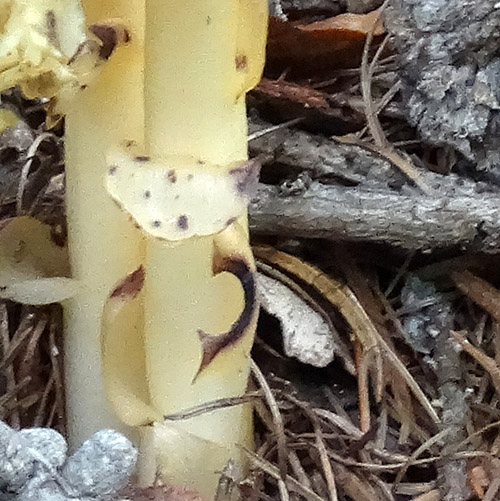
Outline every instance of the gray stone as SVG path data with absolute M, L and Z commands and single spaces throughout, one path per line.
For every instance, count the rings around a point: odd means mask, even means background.
M 16 501 L 70 501 L 68 500 L 76 501 L 80 501 L 78 497 L 72 496 L 63 491 L 56 481 L 45 482 L 42 486 L 35 483 L 26 486 L 19 495 Z
M 0 421 L 0 501 L 8 501 L 14 498 L 33 473 L 35 465 L 35 461 L 25 446 L 18 433 Z
M 67 461 L 62 470 L 62 478 L 72 487 L 79 490 L 82 496 L 94 497 L 100 500 L 108 499 L 117 491 L 125 486 L 134 469 L 137 458 L 137 452 L 130 441 L 122 435 L 112 430 L 103 430 L 96 433 L 79 448 Z
M 47 464 L 55 468 L 58 468 L 62 466 L 66 460 L 67 452 L 67 445 L 63 436 L 55 430 L 48 428 L 32 428 L 20 430 L 18 433 L 21 438 L 25 441 L 27 446 L 36 453 L 36 455 L 41 456 Z
M 130 441 L 122 435 L 111 430 L 105 430 L 97 433 L 82 445 L 72 457 L 66 460 L 67 446 L 63 437 L 54 430 L 43 428 L 27 429 L 17 432 L 0 421 L 0 501 L 110 501 L 118 491 L 125 486 L 135 467 L 137 453 Z

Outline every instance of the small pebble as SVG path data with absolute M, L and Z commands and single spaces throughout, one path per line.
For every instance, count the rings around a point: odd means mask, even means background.
M 55 430 L 48 428 L 31 428 L 29 429 L 24 429 L 19 431 L 18 434 L 25 442 L 26 446 L 42 457 L 46 463 L 54 468 L 58 468 L 62 466 L 66 460 L 67 452 L 67 445 L 63 436 Z
M 8 501 L 14 498 L 33 473 L 35 465 L 35 461 L 29 453 L 18 433 L 2 422 L 0 420 L 0 501 Z
M 112 430 L 104 430 L 96 433 L 77 450 L 74 455 L 67 459 L 67 447 L 65 439 L 55 430 L 44 428 L 34 428 L 15 431 L 0 420 L 0 501 L 111 501 L 119 490 L 124 488 L 134 470 L 137 458 L 137 452 L 130 441 L 119 433 Z
M 137 458 L 137 452 L 130 441 L 119 433 L 112 430 L 103 430 L 96 433 L 79 448 L 67 461 L 62 470 L 62 478 L 72 487 L 79 490 L 82 496 L 94 497 L 100 500 L 111 499 L 114 494 L 125 486 L 134 470 Z
M 16 501 L 83 501 L 79 498 L 75 498 L 74 496 L 68 496 L 55 481 L 44 482 L 42 486 L 33 484 L 26 486 L 22 491 Z

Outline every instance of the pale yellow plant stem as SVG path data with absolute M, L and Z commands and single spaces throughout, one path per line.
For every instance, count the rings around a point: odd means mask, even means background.
M 223 165 L 246 159 L 247 153 L 244 76 L 237 68 L 239 56 L 247 57 L 250 64 L 253 56 L 239 53 L 238 34 L 244 20 L 237 0 L 148 0 L 146 10 L 145 73 L 145 144 L 148 154 L 169 163 L 175 168 L 182 164 L 181 157 L 190 156 L 201 162 Z M 147 246 L 145 295 L 145 345 L 148 377 L 152 404 L 164 414 L 175 413 L 207 401 L 240 395 L 245 391 L 249 372 L 249 342 L 242 343 L 219 355 L 193 384 L 193 379 L 200 365 L 201 351 L 198 328 L 215 334 L 226 331 L 243 309 L 243 295 L 237 279 L 227 274 L 212 278 L 212 236 L 173 243 L 150 239 Z M 156 439 L 145 437 L 145 441 L 157 441 L 157 448 L 170 448 L 170 454 L 159 455 L 159 468 L 163 478 L 175 483 L 190 483 L 209 499 L 214 493 L 218 476 L 229 459 L 241 459 L 236 444 L 250 445 L 251 441 L 251 415 L 247 406 L 236 406 L 157 428 Z M 263 51 L 263 37 L 254 44 Z M 266 19 L 262 16 L 260 29 L 264 32 Z M 262 9 L 265 2 L 250 0 Z M 242 245 L 249 245 L 243 237 Z
M 73 276 L 82 282 L 84 291 L 65 305 L 65 370 L 69 436 L 72 444 L 76 445 L 97 430 L 107 427 L 120 428 L 120 424 L 110 409 L 105 395 L 101 371 L 100 331 L 102 307 L 115 283 L 140 264 L 142 255 L 142 237 L 123 212 L 113 202 L 104 189 L 105 154 L 108 149 L 129 136 L 141 140 L 143 135 L 143 39 L 144 0 L 84 0 L 84 6 L 88 24 L 112 18 L 121 18 L 131 31 L 131 43 L 127 46 L 119 48 L 107 63 L 98 81 L 78 96 L 66 119 L 66 171 L 68 228 Z M 123 334 L 129 341 L 129 349 L 133 352 L 141 349 L 141 316 L 137 310 L 123 325 Z M 136 357 L 137 364 L 141 363 L 141 357 Z

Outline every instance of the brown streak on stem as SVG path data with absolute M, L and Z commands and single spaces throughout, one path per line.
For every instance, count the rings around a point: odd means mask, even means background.
M 144 284 L 145 275 L 145 271 L 143 266 L 141 265 L 138 269 L 131 273 L 126 276 L 115 288 L 112 292 L 110 296 L 111 298 L 115 298 L 119 297 L 125 299 L 129 299 L 135 297 L 141 290 Z
M 244 337 L 252 323 L 252 319 L 257 308 L 255 274 L 250 265 L 242 256 L 228 257 L 220 257 L 216 254 L 214 258 L 213 267 L 214 274 L 218 274 L 224 272 L 228 272 L 234 275 L 240 281 L 244 294 L 244 307 L 242 312 L 227 332 L 215 336 L 207 333 L 202 330 L 198 330 L 198 335 L 202 345 L 202 359 L 198 371 L 193 379 L 193 383 L 206 367 L 212 362 L 215 357 L 225 349 L 235 344 Z
M 99 52 L 99 56 L 101 59 L 106 60 L 111 56 L 117 45 L 121 43 L 128 43 L 130 40 L 130 35 L 128 31 L 125 27 L 118 24 L 104 23 L 97 24 L 94 24 L 89 27 L 90 31 L 101 41 L 102 46 Z

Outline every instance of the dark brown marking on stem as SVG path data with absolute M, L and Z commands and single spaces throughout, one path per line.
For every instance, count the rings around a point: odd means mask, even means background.
M 135 161 L 141 163 L 145 163 L 150 161 L 150 157 L 146 155 L 138 155 L 135 157 Z
M 235 57 L 235 64 L 236 70 L 242 72 L 247 71 L 248 65 L 248 60 L 246 55 L 244 54 L 237 54 Z
M 114 175 L 117 171 L 118 170 L 118 166 L 114 165 L 112 166 L 110 166 L 108 170 L 108 174 L 110 175 Z
M 176 183 L 177 181 L 177 175 L 175 169 L 170 169 L 167 173 L 167 179 L 172 183 Z
M 240 195 L 248 198 L 252 198 L 256 192 L 258 183 L 261 165 L 256 159 L 252 159 L 229 171 L 229 174 L 234 178 L 236 191 Z
M 180 215 L 177 221 L 177 225 L 179 229 L 183 230 L 187 230 L 189 226 L 189 220 L 187 215 L 183 214 L 184 215 Z
M 210 335 L 202 330 L 198 330 L 198 335 L 202 345 L 202 359 L 198 371 L 193 380 L 193 383 L 203 371 L 214 359 L 217 355 L 227 348 L 234 345 L 244 337 L 252 323 L 253 318 L 257 307 L 255 274 L 246 260 L 241 257 L 222 257 L 224 258 L 214 260 L 213 270 L 215 274 L 223 272 L 228 272 L 234 275 L 240 281 L 244 295 L 244 307 L 240 315 L 227 332 L 217 335 Z
M 125 299 L 130 299 L 136 296 L 141 290 L 144 284 L 145 276 L 145 271 L 142 264 L 138 269 L 126 276 L 115 288 L 112 292 L 110 296 L 111 298 L 115 298 L 119 297 Z
M 238 218 L 236 217 L 233 217 L 229 218 L 226 222 L 226 227 L 232 226 L 231 225 L 235 222 L 236 222 Z
M 101 41 L 101 47 L 99 51 L 99 57 L 104 60 L 108 60 L 111 55 L 118 44 L 123 43 L 128 43 L 130 40 L 130 35 L 128 31 L 124 26 L 103 23 L 101 24 L 94 24 L 89 27 L 90 31 Z
M 153 222 L 151 223 L 154 228 L 158 228 L 161 227 L 161 221 L 157 220 L 153 220 L 155 221 L 151 221 Z
M 151 192 L 150 190 L 146 190 L 145 192 L 144 190 L 144 198 L 146 199 L 150 199 L 151 197 Z

